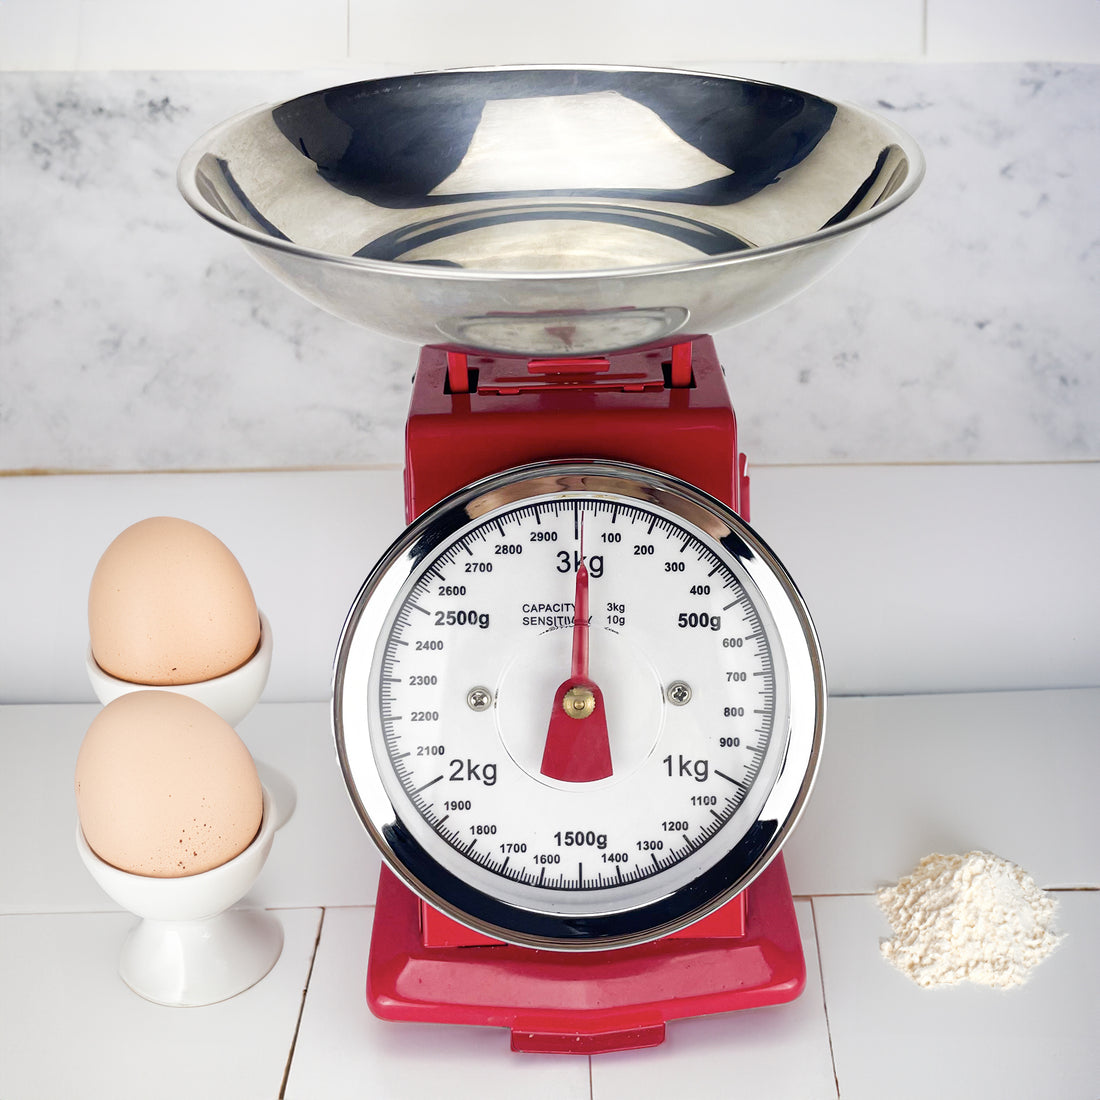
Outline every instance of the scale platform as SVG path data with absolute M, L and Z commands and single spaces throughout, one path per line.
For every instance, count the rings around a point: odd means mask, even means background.
M 586 356 L 658 343 L 684 333 L 712 333 L 749 319 L 792 297 L 837 264 L 866 230 L 913 194 L 924 172 L 920 148 L 902 129 L 867 111 L 791 88 L 724 76 L 660 69 L 524 67 L 424 73 L 349 84 L 247 112 L 207 132 L 183 157 L 177 178 L 184 197 L 202 217 L 241 240 L 264 267 L 308 300 L 341 318 L 413 343 L 531 356 Z

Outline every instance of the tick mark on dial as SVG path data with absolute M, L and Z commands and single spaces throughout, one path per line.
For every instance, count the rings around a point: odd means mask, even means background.
M 743 790 L 747 790 L 746 786 L 742 783 L 721 771 L 715 768 L 713 770 L 716 775 Z

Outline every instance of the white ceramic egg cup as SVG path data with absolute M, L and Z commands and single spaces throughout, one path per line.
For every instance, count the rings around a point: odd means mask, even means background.
M 94 659 L 90 644 L 86 656 L 86 664 L 89 680 L 98 699 L 104 705 L 123 695 L 136 691 L 154 689 L 186 695 L 202 703 L 221 716 L 229 725 L 236 727 L 257 703 L 265 687 L 270 669 L 273 647 L 271 626 L 264 614 L 260 612 L 260 643 L 252 657 L 236 669 L 224 675 L 203 681 L 177 685 L 148 685 L 119 679 L 105 672 Z
M 264 789 L 261 827 L 251 845 L 232 860 L 208 871 L 177 878 L 161 878 L 127 873 L 101 860 L 89 847 L 79 824 L 76 831 L 77 851 L 98 885 L 119 905 L 142 919 L 124 941 L 119 964 L 119 975 L 132 990 L 153 1003 L 172 1006 L 202 1006 L 226 1000 L 257 984 L 272 968 L 282 952 L 283 928 L 277 918 L 263 910 L 232 908 L 253 885 L 269 854 L 276 826 L 276 809 L 268 790 Z
M 125 694 L 152 689 L 182 694 L 203 703 L 235 728 L 248 714 L 258 702 L 267 683 L 273 653 L 273 636 L 269 621 L 261 611 L 259 615 L 261 627 L 260 643 L 255 653 L 245 664 L 222 676 L 203 681 L 178 685 L 146 685 L 117 678 L 104 671 L 95 660 L 90 645 L 86 654 L 87 675 L 97 698 L 104 706 Z M 278 770 L 257 759 L 256 764 L 262 784 L 273 792 L 278 816 L 275 828 L 281 828 L 289 819 L 297 805 L 294 785 Z

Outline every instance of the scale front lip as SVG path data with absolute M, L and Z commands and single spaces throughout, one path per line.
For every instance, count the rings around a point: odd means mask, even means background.
M 423 514 L 388 549 L 365 581 L 346 620 L 337 652 L 333 686 L 333 729 L 339 760 L 352 803 L 386 864 L 412 891 L 436 909 L 480 934 L 520 946 L 578 952 L 633 946 L 676 932 L 720 907 L 751 884 L 777 854 L 801 814 L 813 785 L 824 732 L 826 691 L 824 669 L 815 630 L 798 590 L 767 545 L 723 504 L 674 477 L 624 463 L 580 460 L 535 463 L 494 475 L 462 489 Z M 610 912 L 563 915 L 522 906 L 493 897 L 445 868 L 414 838 L 388 796 L 377 768 L 353 768 L 344 726 L 348 655 L 358 628 L 376 640 L 400 587 L 434 551 L 474 518 L 549 492 L 611 494 L 661 506 L 693 524 L 705 523 L 767 599 L 787 665 L 788 699 L 784 748 L 779 771 L 759 813 L 740 840 L 688 884 L 646 905 Z

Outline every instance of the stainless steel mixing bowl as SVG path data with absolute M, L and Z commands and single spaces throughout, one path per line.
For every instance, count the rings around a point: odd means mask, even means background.
M 708 333 L 745 320 L 789 298 L 837 263 L 867 226 L 908 198 L 920 183 L 924 162 L 915 142 L 893 124 L 864 110 L 787 88 L 742 79 L 673 70 L 534 67 L 434 72 L 348 84 L 251 111 L 217 126 L 194 145 L 181 162 L 178 184 L 187 200 L 205 219 L 240 238 L 266 268 L 309 300 L 343 318 L 409 341 L 530 355 L 588 354 L 637 346 L 682 333 Z

